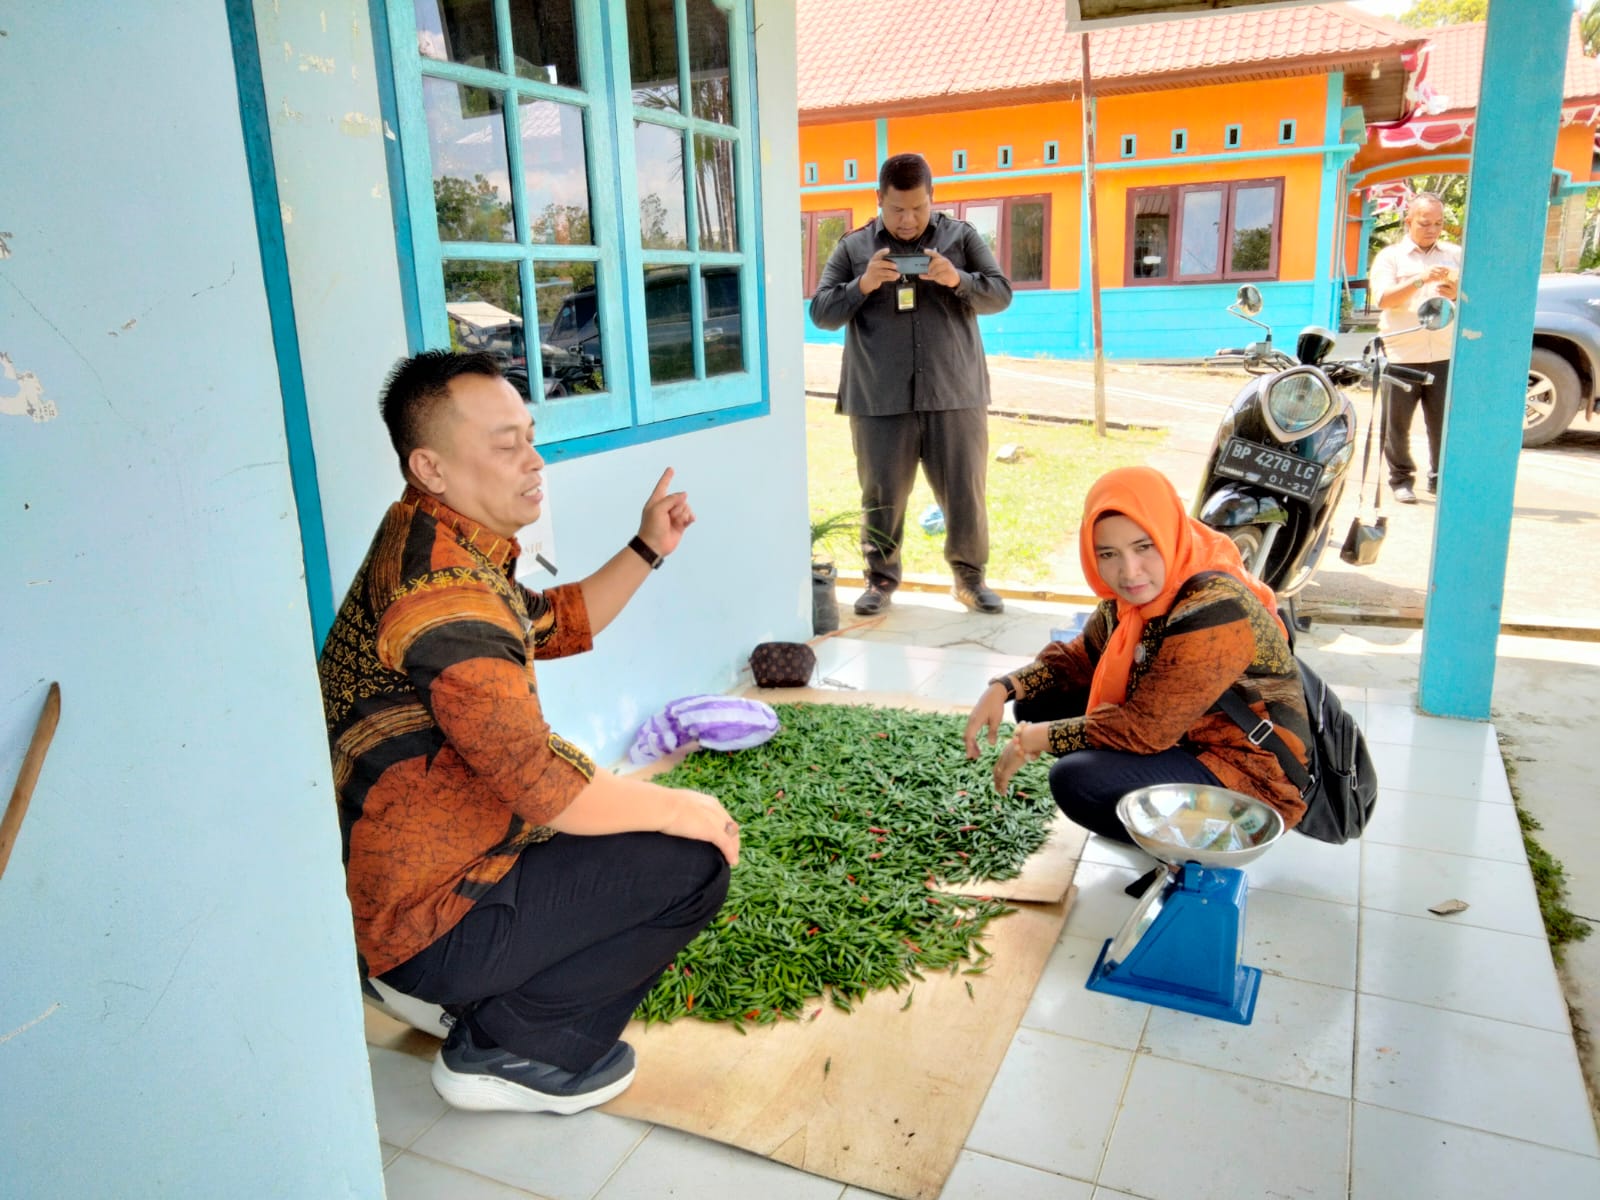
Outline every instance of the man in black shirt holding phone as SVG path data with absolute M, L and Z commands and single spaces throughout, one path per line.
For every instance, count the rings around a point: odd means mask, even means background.
M 972 611 L 1003 612 L 1003 599 L 984 582 L 989 549 L 986 504 L 988 374 L 976 314 L 1002 312 L 1011 302 L 1012 289 L 983 238 L 969 223 L 932 211 L 932 173 L 921 155 L 900 153 L 883 162 L 877 194 L 881 215 L 840 239 L 825 268 L 809 312 L 819 329 L 847 329 L 837 410 L 849 416 L 862 496 L 862 541 L 868 586 L 855 603 L 855 613 L 868 616 L 882 610 L 901 581 L 901 549 L 907 506 L 919 461 L 946 519 L 945 557 L 953 572 L 953 596 Z

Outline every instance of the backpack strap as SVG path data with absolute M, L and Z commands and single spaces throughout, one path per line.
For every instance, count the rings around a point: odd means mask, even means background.
M 1214 708 L 1223 712 L 1243 730 L 1251 744 L 1264 747 L 1273 753 L 1285 774 L 1304 797 L 1314 781 L 1304 765 L 1299 762 L 1276 732 L 1275 724 L 1268 718 L 1258 716 L 1231 686 L 1219 696 Z

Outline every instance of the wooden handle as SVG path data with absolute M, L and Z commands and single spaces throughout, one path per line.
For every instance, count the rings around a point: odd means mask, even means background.
M 4 871 L 25 815 L 47 751 L 59 721 L 61 701 L 59 683 L 52 682 L 4 815 L 0 820 L 0 876 Z

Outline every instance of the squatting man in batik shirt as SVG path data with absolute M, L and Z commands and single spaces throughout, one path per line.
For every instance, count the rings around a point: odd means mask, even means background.
M 428 351 L 395 366 L 380 404 L 407 486 L 387 512 L 338 614 L 319 662 L 362 972 L 407 995 L 441 1005 L 456 1019 L 431 1071 L 436 1090 L 457 1108 L 574 1113 L 608 1100 L 629 1086 L 635 1071 L 635 1052 L 618 1035 L 660 974 L 721 906 L 740 847 L 739 828 L 715 797 L 614 776 L 550 728 L 541 711 L 533 660 L 581 653 L 677 546 L 694 517 L 685 492 L 668 492 L 672 470 L 664 472 L 644 508 L 637 535 L 588 578 L 537 593 L 516 583 L 517 533 L 541 514 L 543 468 L 529 411 L 490 355 Z

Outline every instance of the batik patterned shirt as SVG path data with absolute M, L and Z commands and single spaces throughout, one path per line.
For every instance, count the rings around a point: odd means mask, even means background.
M 452 928 L 487 890 L 506 875 L 525 846 L 552 836 L 547 823 L 568 805 L 594 774 L 590 758 L 550 729 L 541 712 L 533 660 L 579 653 L 593 646 L 587 610 L 578 584 L 533 593 L 512 578 L 519 547 L 413 488 L 388 510 L 330 631 L 319 664 L 358 949 L 366 971 L 377 976 L 406 961 Z
M 1136 652 L 1123 705 L 1102 704 L 1083 716 L 1050 723 L 1050 752 L 1060 755 L 1091 747 L 1155 754 L 1179 745 L 1191 752 L 1228 788 L 1272 804 L 1291 827 L 1304 815 L 1305 805 L 1273 752 L 1252 744 L 1238 724 L 1214 706 L 1221 693 L 1234 685 L 1256 715 L 1270 717 L 1287 748 L 1304 764 L 1310 732 L 1301 679 L 1282 629 L 1253 593 L 1237 580 L 1220 573 L 1185 585 L 1168 614 L 1146 621 Z M 1036 660 L 1011 676 L 1019 698 L 1087 688 L 1117 622 L 1115 602 L 1105 600 L 1093 611 L 1082 633 L 1070 643 L 1050 643 Z

